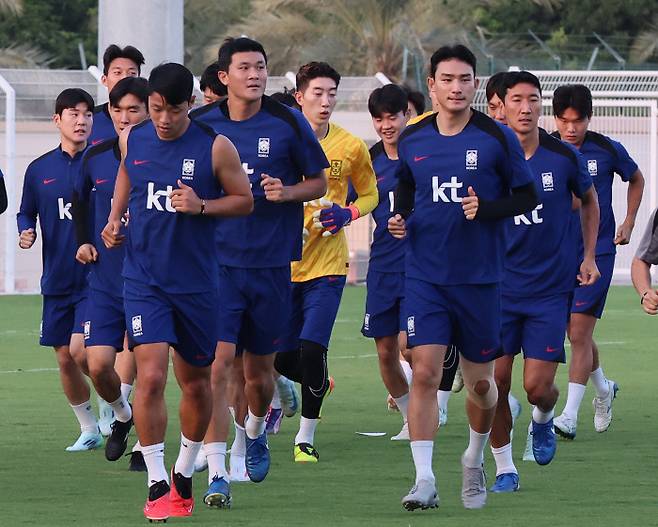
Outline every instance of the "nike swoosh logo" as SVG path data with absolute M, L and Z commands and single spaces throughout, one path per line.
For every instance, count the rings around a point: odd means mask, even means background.
M 414 156 L 414 162 L 418 162 L 428 158 L 430 156 L 426 155 L 424 156 Z
M 481 355 L 485 356 L 489 355 L 495 351 L 496 351 L 496 348 L 492 348 L 490 349 L 482 349 L 481 351 Z
M 95 139 L 97 140 L 92 140 L 91 144 L 93 145 L 91 146 L 94 146 L 103 142 L 103 140 L 101 139 Z
M 322 397 L 323 391 L 325 387 L 329 383 L 328 378 L 328 371 L 326 359 L 326 355 L 323 355 L 323 366 L 324 370 L 323 377 L 323 381 L 321 387 L 317 390 L 310 386 L 309 385 L 309 390 L 314 397 L 318 398 Z
M 557 351 L 557 348 L 552 348 L 549 346 L 547 346 L 545 351 L 548 353 L 552 353 Z
M 384 181 L 385 177 L 380 177 L 376 179 L 377 183 Z
M 134 166 L 135 164 L 136 166 L 145 164 L 149 162 L 149 160 L 139 160 L 135 159 L 133 162 Z
M 588 303 L 585 301 L 576 301 L 575 304 L 576 307 L 580 307 L 585 305 Z
M 96 179 L 95 183 L 98 185 L 101 184 L 105 183 L 109 180 L 107 179 Z
M 54 178 L 50 179 L 45 179 L 43 180 L 43 184 L 47 185 L 57 180 L 55 179 L 57 178 Z

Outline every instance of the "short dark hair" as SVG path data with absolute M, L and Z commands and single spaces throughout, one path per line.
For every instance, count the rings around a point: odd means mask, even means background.
M 122 48 L 115 44 L 112 44 L 106 48 L 103 57 L 103 71 L 104 75 L 108 74 L 110 65 L 116 58 L 125 58 L 132 61 L 137 65 L 138 73 L 141 73 L 141 67 L 145 62 L 144 56 L 138 49 L 133 46 L 129 45 Z
M 400 112 L 405 113 L 408 107 L 408 95 L 403 88 L 395 84 L 389 84 L 375 89 L 370 95 L 368 101 L 368 109 L 372 117 L 379 117 L 384 113 L 396 114 Z
M 566 85 L 558 87 L 553 93 L 553 115 L 560 118 L 568 108 L 572 108 L 578 112 L 581 119 L 585 117 L 591 119 L 593 111 L 592 106 L 592 96 L 588 87 L 581 84 L 575 84 L 571 85 Z
M 114 107 L 118 106 L 123 97 L 129 94 L 133 95 L 136 97 L 148 108 L 149 85 L 146 79 L 139 77 L 126 77 L 118 82 L 109 93 L 109 102 L 110 106 Z
M 241 52 L 257 52 L 262 54 L 267 65 L 267 55 L 261 43 L 246 37 L 241 37 L 237 38 L 226 38 L 218 50 L 218 58 L 217 62 L 219 71 L 223 71 L 227 72 L 234 54 Z
M 180 64 L 171 62 L 173 63 L 164 63 L 159 65 L 151 71 L 148 82 L 149 84 L 149 95 L 155 92 L 161 95 L 169 105 L 177 105 L 191 100 L 193 91 L 193 75 L 186 67 Z
M 488 79 L 485 89 L 486 97 L 489 103 L 495 94 L 502 100 L 504 97 L 504 93 L 501 89 L 504 83 L 505 76 L 508 72 L 497 72 Z M 500 95 L 503 93 L 503 96 Z
M 312 61 L 300 67 L 296 75 L 296 89 L 299 91 L 304 91 L 310 82 L 312 80 L 316 78 L 331 78 L 336 84 L 336 88 L 339 85 L 341 77 L 340 75 L 332 66 L 325 62 Z
M 538 78 L 533 74 L 527 71 L 512 71 L 505 74 L 499 87 L 498 95 L 503 101 L 509 89 L 519 84 L 529 84 L 536 87 L 541 95 L 542 91 L 541 84 Z
M 94 111 L 94 101 L 91 95 L 81 88 L 67 88 L 58 95 L 55 102 L 55 114 L 60 115 L 60 117 L 65 109 L 74 109 L 78 104 L 83 103 L 87 105 L 89 111 Z
M 408 102 L 412 104 L 417 114 L 420 115 L 424 113 L 426 105 L 425 95 L 419 91 L 413 90 L 407 86 L 401 86 L 406 92 L 408 98 Z
M 472 66 L 474 77 L 476 72 L 476 57 L 466 46 L 459 44 L 443 46 L 436 50 L 431 57 L 430 62 L 430 77 L 434 77 L 439 63 L 447 60 L 456 59 Z
M 216 61 L 207 66 L 200 79 L 200 88 L 202 92 L 209 88 L 215 95 L 222 97 L 227 95 L 227 87 L 219 81 L 218 77 L 219 67 Z
M 299 109 L 299 107 L 294 97 L 293 92 L 284 87 L 284 90 L 281 92 L 277 92 L 273 93 L 270 97 L 274 100 L 280 103 L 292 108 Z

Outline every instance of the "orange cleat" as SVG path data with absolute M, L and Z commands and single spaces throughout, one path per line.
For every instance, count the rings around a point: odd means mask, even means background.
M 179 473 L 175 473 L 172 466 L 171 475 L 171 482 L 172 480 L 170 495 L 170 516 L 175 517 L 186 517 L 191 516 L 194 508 L 194 499 L 192 495 L 192 478 L 186 478 Z
M 143 509 L 144 515 L 150 522 L 166 522 L 171 514 L 170 492 L 169 485 L 163 480 L 152 485 L 149 489 L 149 495 Z M 153 494 L 159 495 L 158 498 L 151 500 Z

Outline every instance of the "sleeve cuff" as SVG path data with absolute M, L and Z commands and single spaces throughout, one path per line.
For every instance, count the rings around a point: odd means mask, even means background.
M 360 213 L 359 209 L 355 206 L 354 205 L 350 205 L 347 207 L 349 211 L 350 209 L 351 215 L 351 221 L 353 221 L 360 217 Z

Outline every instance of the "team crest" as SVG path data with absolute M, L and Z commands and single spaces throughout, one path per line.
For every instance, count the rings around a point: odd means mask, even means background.
M 407 330 L 408 336 L 415 336 L 415 317 L 413 316 L 409 316 L 407 320 Z
M 189 180 L 193 179 L 195 166 L 195 159 L 184 159 L 182 165 L 182 179 L 186 179 Z
M 553 176 L 552 172 L 549 172 L 545 173 L 541 173 L 543 190 L 546 191 L 553 191 L 554 189 L 554 183 Z
M 132 332 L 135 337 L 144 335 L 143 334 L 142 323 L 142 319 L 141 315 L 137 315 L 132 317 Z
M 339 179 L 341 178 L 342 168 L 342 160 L 331 160 L 330 163 L 330 168 L 329 177 L 333 179 Z
M 266 137 L 262 137 L 258 139 L 258 157 L 268 157 L 270 152 L 270 138 Z
M 84 339 L 87 340 L 90 338 L 90 334 L 91 320 L 90 322 L 89 320 L 84 322 Z
M 478 163 L 478 150 L 466 150 L 466 170 L 476 170 Z
M 587 166 L 589 174 L 593 177 L 598 175 L 598 168 L 597 161 L 596 159 L 592 159 L 587 161 Z

